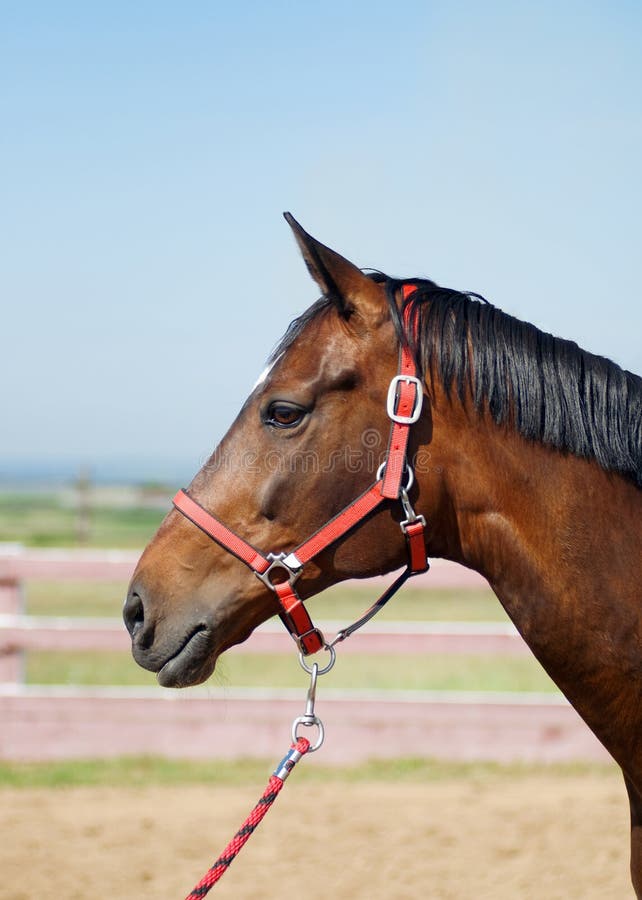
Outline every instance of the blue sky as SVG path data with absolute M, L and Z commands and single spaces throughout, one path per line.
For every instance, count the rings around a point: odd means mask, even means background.
M 150 477 L 167 471 L 187 478 L 221 438 L 286 324 L 316 297 L 281 214 L 289 208 L 308 230 L 358 263 L 402 276 L 427 275 L 448 286 L 479 291 L 502 308 L 641 373 L 640 223 L 642 204 L 642 8 L 638 2 L 371 2 L 304 4 L 291 2 L 0 3 L 0 240 L 4 337 L 0 365 L 3 402 L 0 472 L 19 462 L 42 465 L 126 466 Z

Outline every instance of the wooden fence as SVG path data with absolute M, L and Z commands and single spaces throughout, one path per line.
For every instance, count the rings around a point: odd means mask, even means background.
M 29 580 L 128 580 L 138 554 L 94 552 L 33 551 L 11 546 L 0 550 L 0 758 L 31 760 L 150 754 L 189 758 L 275 757 L 284 751 L 292 719 L 303 712 L 306 688 L 304 672 L 300 690 L 198 688 L 177 692 L 158 688 L 112 688 L 24 685 L 22 662 L 25 650 L 127 650 L 130 643 L 119 619 L 33 617 L 24 615 L 24 581 Z M 530 761 L 607 760 L 604 749 L 563 698 L 555 695 L 406 691 L 358 691 L 325 689 L 320 682 L 316 710 L 325 723 L 327 739 L 320 757 L 326 763 L 356 762 L 367 758 L 436 757 L 464 760 Z M 512 626 L 496 623 L 374 623 L 340 647 L 340 653 L 373 653 L 526 654 L 530 652 Z M 415 578 L 405 590 L 451 587 L 463 590 L 486 585 L 476 573 L 439 560 L 428 575 Z M 228 653 L 292 653 L 294 645 L 279 623 L 266 623 L 246 642 Z M 323 624 L 330 635 L 334 630 L 332 623 Z

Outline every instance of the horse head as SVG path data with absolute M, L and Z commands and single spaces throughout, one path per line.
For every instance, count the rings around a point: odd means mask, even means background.
M 397 368 L 399 345 L 397 334 L 402 291 L 391 298 L 382 280 L 367 275 L 349 261 L 311 237 L 287 214 L 308 270 L 322 291 L 322 298 L 291 325 L 229 431 L 186 490 L 193 509 L 207 511 L 250 546 L 286 555 L 339 513 L 372 484 L 386 455 L 390 427 L 385 397 Z M 123 613 L 138 664 L 157 673 L 161 685 L 179 687 L 202 682 L 211 674 L 221 652 L 247 638 L 255 627 L 279 611 L 277 596 L 266 582 L 175 508 L 169 513 L 141 557 L 131 582 Z M 399 527 L 403 509 L 379 504 L 355 527 L 308 562 L 297 581 L 298 595 L 304 599 L 348 577 L 365 577 L 390 571 L 403 563 L 407 548 Z M 427 403 L 412 438 L 413 446 L 426 442 L 431 423 Z M 276 572 L 273 579 L 278 583 L 284 572 Z M 415 501 L 419 491 L 416 484 L 411 495 Z

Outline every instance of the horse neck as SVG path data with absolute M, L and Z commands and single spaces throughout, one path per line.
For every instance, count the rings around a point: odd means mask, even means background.
M 605 472 L 595 463 L 525 439 L 508 427 L 498 427 L 489 418 L 450 408 L 441 416 L 435 413 L 431 454 L 432 469 L 441 470 L 440 500 L 434 530 L 443 529 L 438 552 L 482 573 L 526 638 L 538 628 L 540 615 L 549 620 L 573 614 L 573 604 L 610 602 L 615 592 L 623 602 L 638 605 L 642 570 L 639 548 L 642 543 L 642 492 L 622 476 Z M 430 475 L 421 487 L 430 495 Z M 637 584 L 630 578 L 631 569 L 639 571 Z
M 432 473 L 422 483 L 420 491 L 436 495 L 433 524 L 437 554 L 456 560 L 482 573 L 540 662 L 621 765 L 635 765 L 642 785 L 642 735 L 632 729 L 625 710 L 637 710 L 642 689 L 642 656 L 639 637 L 642 632 L 642 491 L 621 476 L 603 471 L 595 462 L 577 458 L 526 439 L 481 417 L 451 412 L 435 416 L 431 455 Z

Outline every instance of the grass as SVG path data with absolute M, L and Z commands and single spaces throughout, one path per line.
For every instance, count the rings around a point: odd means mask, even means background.
M 74 787 L 126 785 L 130 788 L 189 785 L 194 784 L 217 787 L 243 787 L 260 789 L 277 761 L 246 760 L 212 761 L 173 760 L 157 757 L 126 757 L 106 760 L 80 760 L 40 763 L 0 762 L 0 789 L 48 788 L 55 789 Z M 292 777 L 303 782 L 324 784 L 361 782 L 379 784 L 386 782 L 423 783 L 465 779 L 477 783 L 536 776 L 547 778 L 553 775 L 569 776 L 620 777 L 615 764 L 582 763 L 560 764 L 500 764 L 489 762 L 460 763 L 441 760 L 411 758 L 392 760 L 374 760 L 355 766 L 328 767 L 315 761 L 311 764 L 304 760 Z
M 135 549 L 144 547 L 158 528 L 167 510 L 160 512 L 155 509 L 139 508 L 135 507 L 122 509 L 105 507 L 96 507 L 92 513 L 89 546 L 98 547 L 112 547 L 117 546 L 124 549 Z
M 342 654 L 339 647 L 338 661 L 333 670 L 323 677 L 320 688 L 374 690 L 456 690 L 507 691 L 557 691 L 556 687 L 533 657 L 493 657 L 477 655 L 460 655 L 432 654 L 423 656 Z M 232 687 L 247 687 L 258 684 L 279 687 L 296 687 L 302 684 L 300 667 L 292 657 L 260 655 L 242 656 L 231 653 L 221 659 L 215 679 L 220 685 Z
M 73 616 L 90 617 L 95 616 L 120 618 L 128 583 L 119 581 L 111 582 L 70 582 L 34 581 L 26 583 L 26 608 L 29 615 L 42 616 Z
M 377 616 L 377 621 L 464 621 L 468 622 L 489 621 L 507 622 L 508 618 L 496 597 L 489 588 L 459 590 L 455 589 L 425 589 L 409 585 L 402 589 Z M 354 586 L 347 587 L 339 585 L 305 602 L 315 618 L 335 621 L 352 621 L 361 615 L 372 603 L 376 597 L 378 588 Z
M 478 655 L 454 655 L 432 654 L 419 657 L 388 654 L 372 655 L 341 654 L 339 650 L 339 661 L 333 670 L 322 678 L 322 688 L 368 690 L 455 690 L 551 692 L 558 690 L 533 657 L 493 657 Z M 26 683 L 49 684 L 152 686 L 156 684 L 154 675 L 138 667 L 129 654 L 108 652 L 103 653 L 41 651 L 27 653 Z M 236 654 L 232 651 L 222 657 L 209 684 L 214 687 L 233 688 L 240 687 L 303 688 L 307 681 L 294 655 L 254 654 Z
M 152 686 L 157 684 L 154 674 L 140 668 L 134 661 L 130 654 L 106 651 L 99 652 L 31 651 L 26 653 L 26 683 L 45 685 Z
M 16 542 L 33 547 L 73 547 L 78 545 L 77 528 L 77 516 L 73 496 L 63 491 L 47 493 L 34 492 L 16 493 L 0 493 L 0 542 Z M 163 517 L 164 511 L 133 502 L 123 506 L 96 502 L 91 506 L 89 536 L 86 545 L 92 547 L 142 548 L 154 533 Z

